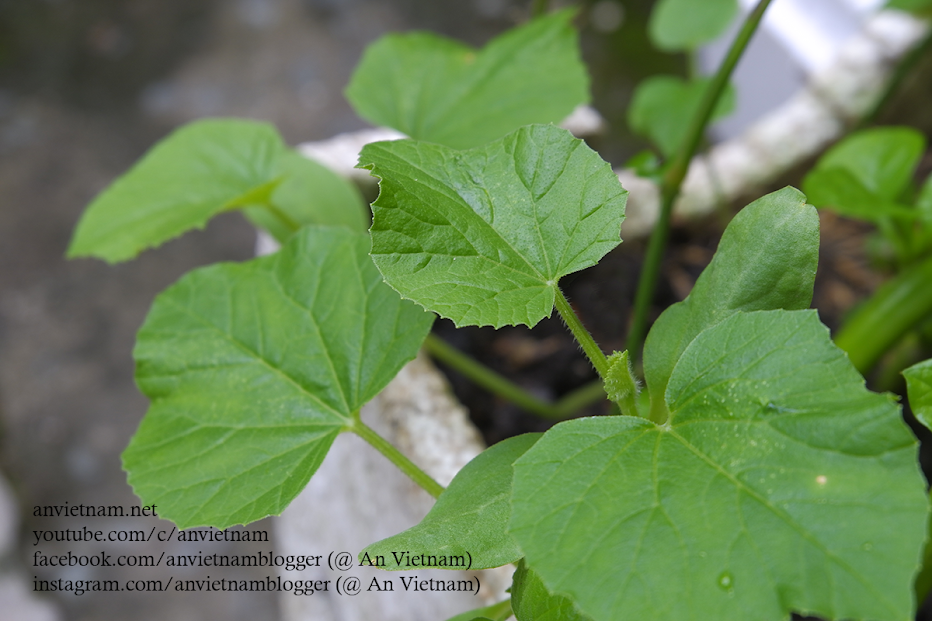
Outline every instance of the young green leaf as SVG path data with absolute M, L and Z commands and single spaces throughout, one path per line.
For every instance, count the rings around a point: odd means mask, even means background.
M 415 139 L 438 143 L 455 148 L 468 148 L 485 144 L 527 124 L 560 122 L 577 106 L 588 101 L 588 76 L 580 58 L 578 36 L 571 23 L 575 11 L 566 10 L 536 19 L 497 38 L 480 51 L 451 40 L 426 33 L 386 36 L 367 49 L 346 90 L 346 96 L 359 115 L 376 124 L 392 127 Z
M 512 605 L 517 621 L 591 621 L 589 617 L 582 615 L 569 598 L 551 593 L 534 571 L 528 568 L 526 562 L 522 559 L 515 572 L 511 589 L 512 599 Z
M 368 225 L 368 208 L 359 191 L 351 182 L 321 165 L 295 152 L 288 152 L 277 166 L 284 179 L 273 189 L 267 205 L 247 207 L 244 211 L 247 218 L 255 225 L 266 230 L 280 243 L 284 243 L 298 228 L 309 225 L 343 226 L 363 233 Z
M 932 429 L 932 359 L 914 365 L 902 372 L 906 379 L 909 403 L 915 417 L 925 426 Z
M 892 398 L 867 391 L 862 378 L 832 342 L 814 311 L 775 311 L 739 312 L 701 333 L 684 352 L 668 384 L 671 419 L 662 426 L 633 416 L 581 419 L 556 425 L 516 463 L 511 531 L 532 566 L 550 590 L 570 594 L 582 611 L 598 620 L 649 619 L 783 620 L 793 611 L 834 619 L 908 619 L 914 611 L 911 581 L 918 568 L 929 510 L 924 480 L 916 462 L 917 445 Z
M 548 125 L 527 126 L 487 146 L 465 151 L 408 140 L 370 144 L 360 154 L 360 165 L 381 179 L 379 199 L 373 204 L 372 257 L 388 283 L 404 296 L 460 325 L 534 325 L 552 312 L 558 279 L 565 275 L 593 265 L 620 242 L 619 233 L 627 194 L 607 163 L 567 131 Z
M 917 130 L 905 127 L 880 127 L 854 133 L 828 151 L 805 178 L 803 186 L 811 201 L 816 205 L 831 207 L 844 215 L 876 222 L 880 217 L 893 216 L 911 219 L 915 217 L 915 212 L 896 203 L 911 182 L 914 169 L 924 151 L 925 139 Z
M 656 46 L 667 51 L 694 50 L 703 44 L 712 41 L 724 32 L 738 13 L 738 0 L 660 0 L 653 9 L 648 26 L 651 39 Z
M 669 158 L 675 154 L 682 144 L 689 129 L 690 123 L 700 106 L 706 90 L 711 82 L 711 79 L 696 79 L 688 82 L 678 77 L 662 75 L 649 78 L 638 85 L 629 108 L 628 121 L 633 130 L 647 137 L 657 145 L 663 155 Z M 730 83 L 719 100 L 713 113 L 712 120 L 723 118 L 734 110 L 736 96 L 734 88 Z
M 276 130 L 268 124 L 241 120 L 225 119 L 197 121 L 178 129 L 157 144 L 128 172 L 118 179 L 92 202 L 78 224 L 67 254 L 68 258 L 94 256 L 112 263 L 130 259 L 146 248 L 157 246 L 193 228 L 202 228 L 211 217 L 227 209 L 247 204 L 267 195 L 281 176 L 278 166 L 280 158 L 288 151 Z
M 160 514 L 183 528 L 207 524 L 221 528 L 280 513 L 306 484 L 340 431 L 352 427 L 352 414 L 384 387 L 404 364 L 414 357 L 434 318 L 400 297 L 384 284 L 367 255 L 368 237 L 341 227 L 321 227 L 302 230 L 277 254 L 240 264 L 222 264 L 196 270 L 158 296 L 138 336 L 134 355 L 137 361 L 137 383 L 152 404 L 123 457 L 130 483 L 145 504 L 158 504 Z
M 677 362 L 688 345 L 703 331 L 739 311 L 783 309 L 792 310 L 809 308 L 818 261 L 819 223 L 816 211 L 799 191 L 788 187 L 758 199 L 739 212 L 726 229 L 713 260 L 700 276 L 688 297 L 682 302 L 672 305 L 658 318 L 647 337 L 644 352 L 644 373 L 651 399 L 653 420 L 663 422 L 667 384 Z
M 513 472 L 512 464 L 538 440 L 541 434 L 530 433 L 508 439 L 489 448 L 470 462 L 459 472 L 422 521 L 417 525 L 401 533 L 370 545 L 360 553 L 360 559 L 382 557 L 388 560 L 382 569 L 395 570 L 407 570 L 411 568 L 393 561 L 393 551 L 407 551 L 413 556 L 435 557 L 439 562 L 422 566 L 449 569 L 462 569 L 466 566 L 452 566 L 446 561 L 451 557 L 469 558 L 469 569 L 476 570 L 502 566 L 517 561 L 522 554 L 506 529 L 509 522 Z

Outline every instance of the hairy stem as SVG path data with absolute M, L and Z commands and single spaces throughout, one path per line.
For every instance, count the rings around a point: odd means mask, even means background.
M 433 334 L 429 334 L 424 342 L 424 347 L 431 356 L 449 366 L 492 393 L 510 401 L 531 413 L 547 418 L 556 418 L 560 417 L 553 405 L 538 398 L 523 389 L 519 386 L 452 346 Z
M 686 138 L 661 181 L 661 208 L 658 220 L 651 235 L 635 298 L 632 322 L 628 338 L 627 349 L 631 354 L 633 360 L 640 360 L 647 327 L 648 313 L 656 287 L 661 263 L 669 233 L 672 209 L 688 171 L 689 165 L 701 142 L 710 119 L 734 69 L 744 52 L 771 0 L 760 0 L 754 10 L 749 14 L 705 93 L 701 104 L 689 127 Z
M 437 499 L 445 488 L 439 484 L 376 432 L 362 422 L 358 412 L 356 412 L 350 430 L 355 433 L 379 451 L 412 480 L 431 495 Z
M 555 287 L 555 305 L 559 313 L 593 365 L 601 378 L 605 379 L 608 369 L 608 362 L 604 354 L 584 326 L 559 288 Z
M 601 381 L 596 381 L 581 387 L 567 394 L 555 403 L 550 403 L 536 397 L 519 386 L 446 342 L 433 334 L 429 334 L 424 343 L 424 347 L 433 358 L 447 365 L 490 392 L 511 402 L 530 413 L 549 419 L 562 419 L 589 405 L 605 398 L 605 393 Z

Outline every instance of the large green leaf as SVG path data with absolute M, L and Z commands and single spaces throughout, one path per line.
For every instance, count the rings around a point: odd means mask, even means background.
M 673 76 L 661 75 L 648 78 L 638 85 L 628 111 L 628 122 L 633 130 L 651 139 L 666 157 L 672 157 L 682 145 L 694 117 L 700 106 L 706 90 L 711 83 L 711 79 L 700 79 L 689 81 Z M 719 100 L 713 113 L 712 120 L 723 118 L 732 112 L 735 106 L 736 96 L 733 86 L 729 84 Z
M 468 148 L 484 144 L 526 124 L 559 122 L 577 106 L 588 101 L 588 78 L 580 57 L 577 33 L 570 24 L 575 11 L 567 10 L 536 19 L 497 38 L 480 51 L 451 40 L 427 33 L 385 36 L 367 49 L 346 91 L 347 98 L 361 116 L 376 124 L 392 127 L 415 139 L 433 142 L 456 148 Z
M 295 232 L 294 228 L 312 224 L 317 225 L 343 226 L 360 232 L 365 231 L 368 225 L 368 207 L 357 188 L 350 181 L 321 165 L 295 152 L 288 152 L 277 166 L 284 179 L 274 188 L 268 199 L 268 205 L 248 207 L 244 211 L 247 218 L 255 225 L 266 230 L 282 244 Z
M 726 229 L 713 260 L 700 276 L 688 297 L 682 302 L 672 305 L 656 321 L 645 342 L 644 372 L 651 398 L 654 420 L 662 420 L 667 384 L 675 366 L 686 347 L 703 331 L 739 311 L 783 309 L 792 310 L 808 308 L 811 302 L 814 280 L 818 262 L 819 224 L 817 212 L 796 189 L 788 187 L 758 199 L 739 212 Z
M 854 133 L 826 152 L 806 178 L 803 186 L 811 201 L 818 206 L 830 207 L 847 216 L 876 222 L 882 217 L 893 216 L 910 219 L 915 217 L 915 212 L 897 203 L 911 182 L 914 170 L 924 150 L 925 140 L 920 132 L 908 127 L 879 127 Z
M 723 34 L 738 12 L 738 0 L 660 0 L 655 6 L 650 17 L 649 32 L 652 42 L 658 47 L 667 51 L 693 50 Z
M 372 257 L 387 282 L 404 296 L 461 325 L 533 325 L 551 313 L 558 281 L 564 275 L 593 265 L 618 243 L 626 195 L 611 167 L 581 141 L 553 125 L 527 126 L 489 145 L 467 151 L 408 140 L 370 144 L 362 150 L 359 163 L 381 179 L 379 199 L 373 204 Z
M 518 565 L 513 578 L 513 584 L 511 588 L 512 600 L 512 605 L 517 621 L 592 621 L 587 617 L 580 613 L 571 599 L 560 595 L 555 595 L 548 590 L 536 573 L 528 568 L 523 559 Z
M 367 255 L 368 238 L 339 226 L 303 229 L 280 253 L 241 264 L 222 264 L 196 270 L 158 296 L 139 334 L 134 354 L 137 361 L 137 385 L 151 399 L 151 406 L 123 458 L 131 485 L 145 504 L 157 504 L 160 514 L 183 528 L 208 524 L 220 528 L 280 513 L 305 485 L 323 459 L 337 434 L 353 425 L 352 415 L 378 392 L 416 352 L 432 323 L 432 316 L 400 298 L 384 284 Z
M 582 610 L 598 621 L 621 619 L 784 620 L 792 610 L 833 619 L 907 620 L 915 610 L 911 582 L 919 566 L 928 510 L 925 482 L 917 464 L 917 446 L 892 397 L 867 392 L 861 377 L 833 343 L 814 311 L 777 310 L 735 314 L 701 334 L 685 349 L 666 390 L 672 418 L 662 426 L 637 417 L 604 417 L 572 421 L 555 426 L 516 463 L 511 528 L 529 563 L 551 591 L 570 594 Z
M 456 476 L 421 522 L 408 530 L 370 545 L 360 553 L 360 559 L 385 559 L 379 566 L 384 570 L 411 570 L 408 566 L 398 561 L 392 552 L 405 551 L 414 556 L 437 560 L 437 563 L 425 562 L 422 566 L 449 569 L 464 569 L 467 558 L 471 570 L 485 569 L 502 566 L 520 560 L 522 554 L 506 529 L 509 522 L 513 472 L 512 464 L 538 440 L 541 434 L 525 434 L 501 442 L 486 450 L 466 465 Z M 448 562 L 451 557 L 464 558 L 464 566 L 455 566 Z
M 922 218 L 928 225 L 932 226 L 932 174 L 930 174 L 925 181 L 917 199 L 916 206 Z
M 202 228 L 211 217 L 224 210 L 245 205 L 267 196 L 282 175 L 278 167 L 280 159 L 288 151 L 275 129 L 268 124 L 241 120 L 225 119 L 198 121 L 180 128 L 158 143 L 128 172 L 118 179 L 92 202 L 80 220 L 68 250 L 68 257 L 96 256 L 112 263 L 132 258 L 144 249 L 157 246 L 193 228 Z

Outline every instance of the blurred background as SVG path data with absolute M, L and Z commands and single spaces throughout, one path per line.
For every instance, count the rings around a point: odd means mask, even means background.
M 180 124 L 204 116 L 237 116 L 272 121 L 292 145 L 366 127 L 345 102 L 342 91 L 365 46 L 388 31 L 429 29 L 477 46 L 527 18 L 529 2 L 513 0 L 87 0 L 0 0 L 0 430 L 0 467 L 11 488 L 1 495 L 0 524 L 14 510 L 21 521 L 10 542 L 0 533 L 0 579 L 0 619 L 136 620 L 275 619 L 280 615 L 274 594 L 237 597 L 227 594 L 45 594 L 26 617 L 16 615 L 31 586 L 12 577 L 59 577 L 32 569 L 32 530 L 80 526 L 81 521 L 32 518 L 32 506 L 62 504 L 136 504 L 118 459 L 148 406 L 134 386 L 131 353 L 135 334 L 155 294 L 194 267 L 218 261 L 242 261 L 254 255 L 255 231 L 237 214 L 223 214 L 206 227 L 115 267 L 92 260 L 64 261 L 63 256 L 73 228 L 86 204 L 158 139 Z M 642 78 L 658 72 L 685 73 L 684 58 L 651 50 L 644 28 L 653 3 L 649 0 L 586 1 L 580 19 L 584 55 L 592 76 L 593 105 L 607 120 L 609 130 L 591 142 L 616 167 L 647 145 L 628 132 L 624 112 L 633 88 Z M 561 325 L 545 322 L 530 341 L 524 332 L 464 332 L 461 339 L 479 343 L 500 368 L 539 373 L 538 362 L 561 369 L 562 382 L 578 355 L 573 344 L 564 345 Z M 782 103 L 805 78 L 806 71 L 774 34 L 768 44 L 780 53 L 760 53 L 778 69 L 757 73 L 759 104 L 747 119 Z M 611 296 L 592 300 L 589 308 L 619 309 L 630 299 L 640 246 L 635 243 L 590 279 L 576 283 L 578 300 L 613 278 Z M 488 397 L 463 395 L 489 439 L 504 437 L 525 425 L 523 415 L 505 405 L 498 416 Z M 718 223 L 689 230 L 690 241 L 680 246 L 688 286 L 714 248 Z M 621 339 L 625 315 L 594 329 L 607 342 Z M 718 128 L 725 137 L 741 130 L 741 120 Z M 585 362 L 577 368 L 576 386 L 590 378 Z M 568 366 L 551 365 L 550 355 L 564 356 Z M 714 45 L 702 63 L 715 63 Z M 675 286 L 665 285 L 671 300 L 678 297 Z M 71 543 L 58 549 L 79 551 L 82 547 Z M 163 577 L 154 570 L 143 577 Z

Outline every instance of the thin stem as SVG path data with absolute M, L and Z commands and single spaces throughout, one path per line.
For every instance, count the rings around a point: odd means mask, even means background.
M 601 400 L 606 400 L 603 380 L 598 379 L 575 390 L 567 394 L 556 402 L 552 407 L 556 413 L 556 417 L 565 418 L 587 406 Z
M 868 112 L 864 114 L 854 129 L 862 129 L 876 122 L 880 115 L 899 90 L 902 84 L 922 57 L 932 50 L 932 29 L 929 34 L 904 57 L 898 64 L 890 78 L 887 82 L 882 93 Z
M 601 379 L 591 383 L 569 393 L 555 403 L 549 403 L 535 396 L 496 372 L 446 342 L 433 334 L 429 334 L 423 346 L 433 358 L 447 365 L 490 392 L 512 402 L 530 413 L 549 419 L 564 419 L 585 407 L 606 397 Z
M 372 429 L 362 422 L 357 411 L 354 415 L 353 424 L 350 429 L 380 452 L 417 484 L 435 498 L 439 497 L 444 490 L 443 487 Z
M 569 329 L 580 344 L 601 378 L 605 379 L 608 369 L 608 363 L 606 357 L 582 323 L 559 288 L 555 287 L 555 306 Z
M 635 298 L 632 323 L 628 338 L 627 348 L 635 362 L 640 359 L 647 326 L 647 316 L 657 284 L 661 262 L 667 243 L 673 206 L 689 169 L 689 165 L 701 142 L 713 112 L 728 83 L 731 75 L 759 24 L 761 19 L 771 0 L 760 0 L 754 10 L 749 14 L 705 93 L 699 109 L 692 120 L 684 142 L 663 178 L 661 184 L 661 209 L 657 223 L 653 229 Z
M 424 342 L 424 347 L 430 355 L 459 372 L 477 384 L 497 395 L 512 402 L 531 413 L 547 418 L 561 418 L 560 412 L 556 410 L 554 406 L 536 397 L 509 380 L 452 346 L 433 334 L 429 334 Z

